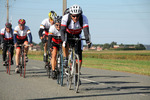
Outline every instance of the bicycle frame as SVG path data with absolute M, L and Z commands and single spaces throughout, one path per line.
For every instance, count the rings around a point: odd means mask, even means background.
M 57 66 L 56 64 L 57 72 L 57 83 L 61 85 L 62 87 L 63 85 L 63 76 L 64 72 L 62 71 L 64 71 L 63 66 L 63 61 L 62 48 L 62 44 L 59 44 L 59 50 L 57 54 Z
M 20 44 L 16 46 L 20 46 L 21 48 L 20 56 L 19 65 L 20 72 L 20 76 L 22 76 L 23 73 L 23 78 L 25 78 L 26 70 L 26 63 L 24 50 L 24 46 L 30 46 L 28 45 Z
M 11 63 L 11 51 L 10 53 L 11 47 L 14 45 L 8 44 L 10 45 L 6 45 L 9 47 L 7 51 L 7 57 L 6 55 L 7 65 L 6 67 L 7 71 L 5 72 L 9 73 L 10 76 Z
M 77 94 L 78 93 L 80 82 L 79 84 L 80 76 L 80 68 L 79 59 L 79 55 L 75 52 L 75 48 L 78 44 L 79 41 L 84 40 L 86 39 L 75 38 L 71 38 L 71 40 L 75 40 L 75 44 L 73 46 L 71 43 L 70 48 L 70 52 L 68 62 L 68 67 L 69 65 L 68 72 L 68 76 L 67 85 L 69 85 L 69 89 L 71 89 L 72 81 L 73 78 L 74 87 Z

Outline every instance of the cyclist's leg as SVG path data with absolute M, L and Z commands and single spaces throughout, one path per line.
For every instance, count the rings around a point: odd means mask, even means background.
M 48 36 L 46 34 L 44 37 L 45 39 L 45 43 L 43 43 L 44 45 L 44 51 L 43 60 L 44 62 L 48 62 L 47 47 L 48 45 Z
M 11 64 L 13 64 L 13 60 L 14 50 L 14 46 L 12 46 L 10 51 L 11 53 Z
M 16 60 L 16 66 L 20 65 L 19 64 L 20 52 L 20 47 L 17 47 L 16 50 L 16 58 L 15 56 Z
M 28 46 L 24 46 L 24 51 L 26 56 L 28 52 Z M 24 45 L 28 45 L 28 41 L 24 41 Z
M 56 64 L 57 52 L 57 48 L 55 47 L 53 47 L 52 56 L 51 62 L 52 66 L 52 78 L 55 79 L 57 78 L 56 73 L 56 69 L 55 71 Z
M 5 67 L 6 62 L 5 64 L 6 57 L 6 53 L 8 48 L 5 43 L 3 46 L 3 64 Z
M 57 48 L 55 47 L 53 47 L 52 56 L 51 62 L 52 66 L 52 70 L 54 71 L 56 66 L 56 62 L 57 52 Z

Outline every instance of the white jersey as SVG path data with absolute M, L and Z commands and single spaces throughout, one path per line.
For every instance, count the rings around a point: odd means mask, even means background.
M 49 35 L 57 36 L 61 36 L 60 32 L 56 29 L 55 25 L 52 25 L 49 30 Z
M 45 30 L 43 33 L 43 34 L 48 35 L 48 31 L 51 25 L 51 24 L 49 20 L 49 18 L 47 18 L 43 20 L 40 26 L 40 28 Z
M 65 26 L 67 29 L 66 30 L 68 33 L 73 34 L 77 34 L 81 33 L 82 28 L 88 27 L 88 20 L 86 16 L 84 15 L 82 15 L 83 19 L 83 26 L 84 27 L 80 26 L 80 24 L 78 20 L 75 24 L 74 22 L 71 18 L 71 21 L 70 23 L 67 28 L 68 15 L 67 13 L 66 15 L 64 15 L 61 22 L 61 26 Z
M 61 36 L 60 32 L 56 29 L 55 25 L 52 25 L 49 30 L 49 35 L 52 35 L 53 36 L 52 41 L 58 44 L 60 44 L 62 42 L 61 37 Z
M 28 37 L 27 36 L 30 32 L 31 34 L 31 32 L 28 26 L 24 26 L 24 30 L 20 30 L 19 26 L 16 26 L 14 30 L 14 34 L 18 35 L 17 36 L 17 39 L 22 40 Z
M 4 35 L 4 40 L 9 40 L 13 39 L 13 34 L 10 32 L 9 34 L 5 29 L 4 27 L 2 30 L 1 28 L 1 35 Z M 12 31 L 13 33 L 13 28 Z

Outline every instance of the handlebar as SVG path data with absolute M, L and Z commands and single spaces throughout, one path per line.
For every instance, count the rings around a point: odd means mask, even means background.
M 76 40 L 74 41 L 86 40 L 85 38 L 68 38 L 68 40 Z

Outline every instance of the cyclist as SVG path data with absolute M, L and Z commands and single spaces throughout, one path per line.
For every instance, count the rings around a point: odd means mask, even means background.
M 47 48 L 48 34 L 49 28 L 54 24 L 54 20 L 57 15 L 54 11 L 50 11 L 48 15 L 49 15 L 49 18 L 44 19 L 41 24 L 40 27 L 39 33 L 39 37 L 41 40 L 44 45 L 45 43 L 44 48 L 44 52 L 43 61 L 46 62 L 47 62 L 48 58 L 47 53 Z
M 57 77 L 55 69 L 56 65 L 57 52 L 59 49 L 59 45 L 62 44 L 61 37 L 61 35 L 59 31 L 60 31 L 61 23 L 62 16 L 58 16 L 56 17 L 54 23 L 55 21 L 55 24 L 51 26 L 49 30 L 48 41 L 48 45 L 50 48 L 52 55 L 51 63 L 52 67 L 52 78 L 54 79 L 58 78 Z
M 6 58 L 6 53 L 9 47 L 7 46 L 12 45 L 14 45 L 13 38 L 13 33 L 12 24 L 10 23 L 6 23 L 5 26 L 5 28 L 1 29 L 1 43 L 3 50 L 3 66 L 6 66 L 7 64 L 6 60 L 5 62 Z M 14 46 L 11 46 L 10 50 L 11 54 L 11 65 L 13 65 L 13 60 L 12 60 L 14 52 Z
M 26 24 L 26 21 L 23 19 L 19 19 L 18 22 L 18 26 L 15 27 L 14 32 L 14 41 L 16 49 L 16 58 L 15 56 L 16 60 L 16 67 L 15 72 L 18 73 L 19 73 L 19 56 L 21 55 L 19 55 L 21 51 L 20 52 L 20 47 L 16 45 L 21 44 L 29 45 L 28 44 L 29 42 L 30 46 L 33 46 L 32 41 L 32 35 L 30 30 L 28 26 L 24 25 Z M 28 53 L 28 46 L 25 46 L 24 49 L 25 50 L 25 54 L 26 62 L 28 62 L 27 51 Z M 29 41 L 28 43 L 28 39 L 29 37 Z
M 80 6 L 76 5 L 74 5 L 69 8 L 69 14 L 64 15 L 62 19 L 61 26 L 61 38 L 63 42 L 62 47 L 63 48 L 64 62 L 65 66 L 63 67 L 68 66 L 68 55 L 69 45 L 67 44 L 73 43 L 73 44 L 75 43 L 74 40 L 68 40 L 68 38 L 74 38 L 72 37 L 80 38 L 81 36 L 81 32 L 83 28 L 85 38 L 86 40 L 87 45 L 88 43 L 88 47 L 90 47 L 92 43 L 91 44 L 89 29 L 88 20 L 86 16 L 82 14 L 82 10 Z M 79 41 L 78 46 L 74 48 L 76 48 L 76 53 L 78 53 L 80 62 L 80 67 L 81 69 L 82 60 L 82 56 L 81 41 Z M 67 34 L 67 39 L 66 37 Z

